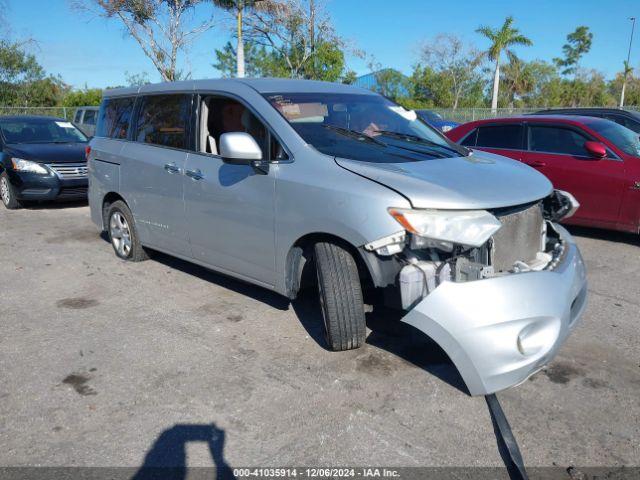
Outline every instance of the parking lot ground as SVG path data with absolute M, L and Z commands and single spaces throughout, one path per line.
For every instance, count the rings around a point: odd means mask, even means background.
M 426 338 L 398 326 L 397 318 L 386 313 L 369 313 L 370 336 L 364 349 L 340 353 L 328 352 L 322 345 L 320 321 L 314 302 L 307 298 L 292 305 L 280 296 L 163 255 L 138 264 L 120 261 L 90 221 L 87 205 L 61 205 L 15 211 L 0 210 L 0 376 L 0 465 L 89 466 L 133 466 L 181 462 L 183 445 L 187 466 L 226 464 L 230 466 L 477 466 L 502 466 L 485 400 L 463 393 L 455 368 Z M 575 331 L 553 363 L 520 386 L 498 394 L 528 466 L 615 466 L 640 464 L 640 242 L 636 236 L 573 228 L 589 268 L 590 296 L 583 324 Z

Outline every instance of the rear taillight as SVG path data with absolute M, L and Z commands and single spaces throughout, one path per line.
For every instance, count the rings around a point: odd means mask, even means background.
M 85 157 L 87 161 L 91 152 L 91 148 L 90 146 L 86 146 L 85 149 Z

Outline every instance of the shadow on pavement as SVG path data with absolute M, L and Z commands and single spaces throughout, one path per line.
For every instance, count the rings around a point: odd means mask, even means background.
M 379 306 L 375 306 L 366 316 L 367 326 L 371 331 L 366 340 L 367 344 L 393 354 L 414 365 L 426 371 L 464 393 L 468 395 L 468 390 L 456 368 L 444 351 L 433 341 L 421 331 L 400 321 L 405 312 Z M 303 292 L 301 296 L 292 302 L 292 306 L 299 320 L 311 338 L 327 351 L 328 349 L 324 336 L 324 326 L 317 295 L 313 288 Z
M 456 367 L 439 345 L 421 331 L 410 325 L 403 323 L 400 319 L 404 316 L 405 312 L 383 307 L 374 307 L 373 311 L 367 314 L 367 326 L 372 330 L 366 341 L 370 345 L 383 349 L 426 371 L 465 394 L 469 394 L 465 384 Z
M 86 200 L 55 201 L 47 202 L 41 202 L 23 203 L 23 209 L 28 210 L 52 210 L 74 208 L 80 208 L 88 206 L 88 201 Z
M 151 253 L 152 260 L 156 261 L 170 268 L 175 269 L 188 274 L 228 289 L 240 294 L 245 295 L 262 302 L 276 309 L 285 311 L 289 309 L 290 301 L 286 298 L 271 291 L 213 271 L 195 264 L 155 251 Z M 103 232 L 102 238 L 109 242 L 107 234 Z
M 616 231 L 569 225 L 564 225 L 571 234 L 571 235 L 579 237 L 584 237 L 601 240 L 624 243 L 636 246 L 640 246 L 640 236 L 637 234 Z
M 379 306 L 366 314 L 367 326 L 371 331 L 365 343 L 387 351 L 423 369 L 462 392 L 468 394 L 468 390 L 456 368 L 443 350 L 421 331 L 400 321 L 405 312 Z M 261 287 L 252 285 L 180 259 L 158 252 L 153 252 L 152 259 L 166 266 L 194 276 L 262 302 L 276 309 L 285 311 L 292 307 L 301 324 L 313 340 L 324 349 L 328 350 L 324 335 L 324 328 L 322 316 L 315 286 L 302 290 L 296 300 L 292 301 L 276 293 Z M 108 241 L 108 236 L 103 232 L 102 238 Z
M 215 424 L 178 424 L 162 432 L 146 455 L 143 464 L 133 476 L 131 480 L 141 480 L 162 479 L 181 480 L 187 478 L 188 471 L 187 467 L 186 446 L 189 442 L 203 442 L 207 443 L 215 469 L 215 477 L 207 475 L 207 478 L 214 478 L 218 480 L 225 480 L 235 478 L 231 469 L 224 458 L 224 450 L 225 434 L 224 430 L 217 428 Z

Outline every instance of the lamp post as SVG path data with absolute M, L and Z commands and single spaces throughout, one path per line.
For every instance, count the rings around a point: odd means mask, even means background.
M 624 76 L 620 100 L 620 108 L 624 107 L 624 101 L 627 77 L 631 70 L 629 62 L 630 62 L 630 56 L 632 44 L 636 18 L 634 17 L 628 17 L 632 22 L 632 26 L 630 39 L 627 59 L 624 65 Z

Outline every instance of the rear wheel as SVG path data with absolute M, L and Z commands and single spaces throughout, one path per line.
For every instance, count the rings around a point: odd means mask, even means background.
M 149 258 L 140 241 L 135 225 L 132 213 L 126 204 L 122 201 L 117 201 L 109 206 L 107 217 L 107 226 L 111 243 L 117 256 L 125 260 L 136 262 L 142 261 Z
M 315 257 L 320 303 L 325 326 L 325 332 L 328 345 L 333 351 L 340 351 L 358 348 L 365 342 L 366 332 L 366 324 L 362 290 L 356 262 L 350 252 L 342 247 L 332 243 L 321 242 L 315 245 Z
M 6 172 L 3 172 L 0 176 L 0 196 L 4 205 L 8 209 L 17 209 L 21 207 L 21 203 L 17 199 L 14 187 L 10 182 Z

